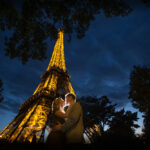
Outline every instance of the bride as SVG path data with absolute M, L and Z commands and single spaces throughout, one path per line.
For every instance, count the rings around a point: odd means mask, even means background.
M 46 143 L 46 144 L 48 147 L 55 144 L 56 147 L 56 144 L 59 145 L 59 146 L 64 144 L 65 142 L 65 137 L 64 133 L 63 133 L 60 131 L 55 131 L 54 132 L 53 127 L 58 124 L 63 124 L 67 118 L 71 108 L 70 106 L 65 113 L 64 109 L 65 105 L 65 101 L 60 97 L 58 98 L 56 98 L 52 103 L 52 113 L 49 119 L 49 123 L 48 124 L 52 129 L 52 130 L 48 136 Z

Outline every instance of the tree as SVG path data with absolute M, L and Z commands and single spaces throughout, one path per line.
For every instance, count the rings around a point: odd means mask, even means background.
M 105 126 L 108 125 L 108 124 L 115 112 L 116 104 L 114 104 L 112 105 L 109 99 L 105 96 L 103 96 L 99 98 L 88 96 L 86 97 L 81 97 L 80 99 L 82 106 L 83 104 L 84 120 L 84 126 L 86 127 L 90 127 L 94 125 L 92 124 L 96 124 L 99 125 L 101 134 L 103 134 Z
M 144 113 L 144 130 L 144 135 L 148 143 L 148 141 L 150 137 L 150 104 L 150 68 L 149 68 L 145 66 L 142 67 L 138 66 L 134 66 L 132 72 L 131 70 L 130 79 L 130 86 L 129 97 L 131 100 L 134 107 L 139 109 L 140 111 Z
M 106 17 L 121 16 L 125 16 L 129 14 L 132 10 L 129 6 L 124 0 L 93 0 L 95 1 L 89 0 L 58 0 L 60 1 L 52 0 L 22 0 L 14 1 L 8 0 L 10 1 L 0 0 L 0 30 L 7 30 L 11 31 L 5 39 L 5 44 L 6 48 L 5 49 L 6 55 L 12 58 L 17 58 L 21 59 L 22 63 L 26 63 L 29 58 L 39 60 L 43 60 L 46 58 L 47 42 L 45 42 L 49 39 L 54 40 L 57 36 L 57 29 L 62 25 L 65 32 L 68 36 L 68 40 L 71 39 L 71 34 L 75 33 L 79 39 L 80 38 L 84 37 L 85 33 L 88 29 L 91 21 L 95 19 L 95 15 L 104 12 Z
M 143 122 L 144 126 L 143 130 L 142 130 L 144 134 L 143 133 L 143 138 L 144 142 L 149 144 L 150 134 L 150 111 L 149 111 L 145 112 L 145 114 L 143 115 L 144 119 Z
M 124 109 L 119 110 L 121 111 L 117 111 L 112 119 L 109 123 L 109 128 L 101 138 L 100 136 L 99 142 L 102 144 L 106 145 L 108 142 L 111 145 L 120 145 L 121 143 L 121 146 L 129 144 L 139 144 L 138 139 L 135 135 L 135 128 L 138 128 L 139 126 L 139 125 L 134 123 L 134 121 L 137 121 L 137 112 L 133 113 L 130 111 L 126 111 L 125 113 Z
M 144 66 L 142 67 L 138 66 L 134 66 L 133 69 L 130 74 L 130 80 L 129 87 L 130 85 L 129 97 L 131 100 L 134 107 L 139 109 L 141 112 L 145 112 L 149 110 L 150 106 L 150 68 L 148 68 Z
M 116 112 L 115 115 L 109 123 L 109 127 L 110 127 L 108 130 L 109 134 L 117 136 L 130 137 L 135 137 L 135 128 L 138 128 L 139 126 L 139 125 L 134 123 L 134 121 L 137 121 L 138 120 L 137 113 L 138 112 L 133 113 L 130 111 L 126 111 L 126 113 L 124 109 L 120 109 L 122 110 Z
M 3 83 L 1 79 L 0 81 L 0 102 L 2 102 L 4 98 L 2 95 L 3 89 Z
M 143 4 L 147 4 L 145 5 L 150 6 L 150 0 L 142 0 L 141 1 L 145 3 Z

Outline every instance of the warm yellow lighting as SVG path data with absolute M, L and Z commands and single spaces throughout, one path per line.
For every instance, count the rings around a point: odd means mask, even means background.
M 59 68 L 63 70 L 65 73 L 66 71 L 65 59 L 64 54 L 64 46 L 63 35 L 63 31 L 61 30 L 59 30 L 58 34 L 58 38 L 54 47 L 53 53 L 49 64 L 47 70 L 47 71 L 52 67 L 54 66 Z
M 33 94 L 34 96 L 36 94 L 38 90 L 41 85 L 41 83 L 40 83 Z
M 27 115 L 26 115 L 18 127 L 13 134 L 9 140 L 11 141 L 9 142 L 13 142 L 20 132 L 23 127 L 23 126 L 27 121 L 31 114 L 34 110 L 36 106 L 35 104 L 32 108 L 29 108 Z
M 68 83 L 69 93 L 73 93 L 72 94 L 76 95 L 74 89 L 72 87 L 71 82 Z
M 20 131 L 22 129 L 23 123 L 24 125 L 26 123 L 26 126 L 26 127 L 23 128 L 22 133 L 17 139 L 17 141 L 20 141 L 22 138 L 24 142 L 25 141 L 27 137 L 28 141 L 32 142 L 33 136 L 34 136 L 33 132 L 34 130 L 37 141 L 40 137 L 37 133 L 42 131 L 41 129 L 43 128 L 46 123 L 48 114 L 49 114 L 50 108 L 39 104 L 37 107 L 36 106 L 36 105 L 32 108 L 21 123 L 21 125 L 19 127 Z M 34 114 L 30 117 L 30 121 L 29 119 L 27 123 L 25 122 L 27 121 L 26 119 L 30 116 L 33 111 L 34 109 Z M 10 139 L 12 140 L 18 135 L 16 134 Z M 42 99 L 44 105 L 45 102 L 45 101 L 46 100 Z M 19 131 L 16 131 L 17 134 Z M 36 107 L 36 109 L 34 108 Z
M 48 78 L 47 78 L 45 83 L 44 84 L 44 88 L 47 87 L 50 77 L 49 75 Z
M 99 127 L 95 124 L 94 126 L 94 130 L 100 135 L 101 135 Z

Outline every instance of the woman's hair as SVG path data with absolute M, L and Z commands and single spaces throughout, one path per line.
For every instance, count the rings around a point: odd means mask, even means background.
M 58 110 L 59 110 L 62 99 L 63 98 L 59 97 L 55 99 L 52 103 L 52 113 L 54 113 Z

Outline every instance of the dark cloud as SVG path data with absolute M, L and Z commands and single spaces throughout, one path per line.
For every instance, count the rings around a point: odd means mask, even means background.
M 124 105 L 130 101 L 128 98 L 129 84 L 129 75 L 133 65 L 146 65 L 150 66 L 150 58 L 149 60 L 150 51 L 149 38 L 150 30 L 149 26 L 150 22 L 149 14 L 150 12 L 149 8 L 139 2 L 135 6 L 134 11 L 128 17 L 122 18 L 121 17 L 108 19 L 103 16 L 97 16 L 97 18 L 94 22 L 87 34 L 82 40 L 73 39 L 73 42 L 66 46 L 67 57 L 71 59 L 67 61 L 68 69 L 72 77 L 72 83 L 75 89 L 79 95 L 86 95 L 90 94 L 99 96 L 106 95 L 114 102 L 118 103 L 120 105 Z

